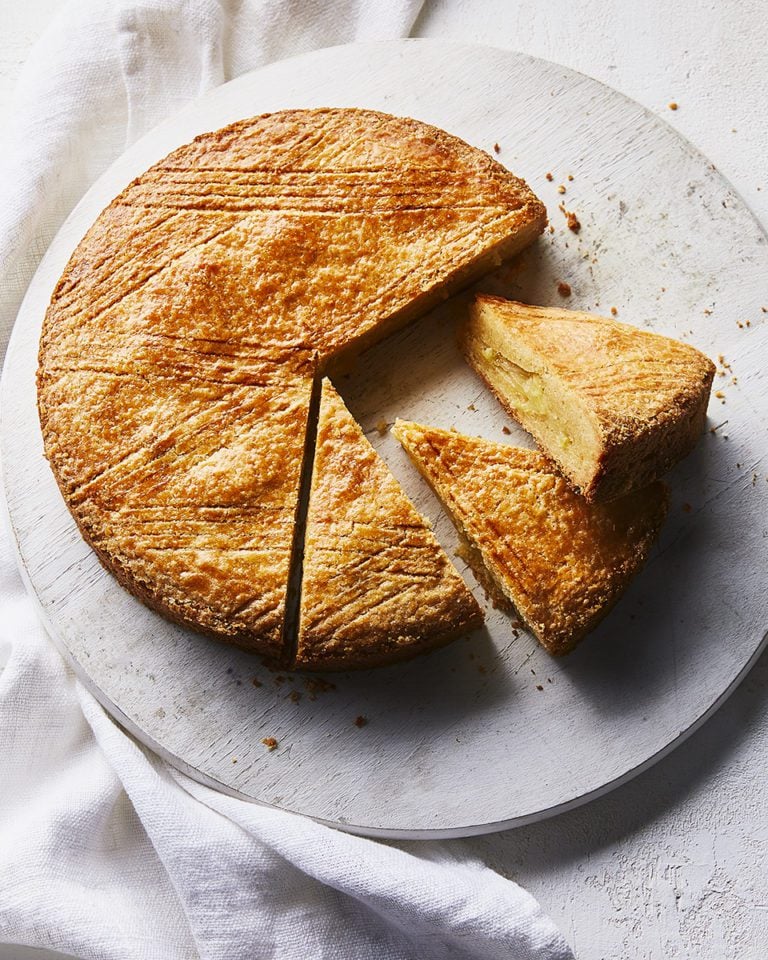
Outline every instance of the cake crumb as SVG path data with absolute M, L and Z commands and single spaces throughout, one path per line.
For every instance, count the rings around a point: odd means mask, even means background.
M 553 179 L 553 175 L 551 172 L 547 172 L 545 175 L 546 180 L 550 182 L 552 182 L 554 178 Z
M 278 747 L 278 742 L 275 738 L 270 736 L 271 737 L 266 737 L 261 740 L 261 743 L 267 747 L 268 751 L 273 751 Z
M 560 296 L 564 298 L 570 297 L 572 293 L 572 289 L 569 283 L 563 281 L 559 281 L 557 285 L 557 290 Z
M 233 764 L 237 764 L 238 761 L 237 758 L 232 758 L 232 762 Z
M 539 691 L 543 691 L 543 685 L 537 683 L 536 688 Z
M 470 403 L 467 408 L 468 412 L 469 411 L 475 412 L 477 408 L 475 407 L 474 403 Z
M 675 111 L 678 109 L 678 103 L 674 101 L 670 101 L 668 105 L 668 109 Z
M 499 154 L 501 150 L 500 144 L 497 142 L 493 144 L 493 149 L 496 154 Z
M 566 209 L 564 204 L 559 204 L 559 208 L 565 217 L 568 229 L 577 234 L 580 232 L 581 224 L 576 214 L 573 212 Z
M 359 728 L 361 728 L 368 724 L 368 719 L 362 715 L 358 715 L 353 723 Z
M 574 179 L 573 175 L 569 173 L 567 176 L 567 180 L 571 183 Z
M 502 433 L 506 435 L 511 435 L 511 431 L 509 427 L 505 425 L 502 428 Z
M 561 184 L 560 184 L 557 189 L 558 193 L 562 195 L 566 193 L 566 189 L 565 185 Z
M 263 685 L 262 681 L 260 681 L 258 677 L 254 677 L 252 681 L 252 684 L 256 687 L 262 687 Z
M 376 425 L 376 429 L 380 436 L 384 436 L 388 432 L 389 428 L 388 422 L 384 420 L 380 420 Z
M 294 689 L 289 693 L 288 698 L 292 703 L 297 704 L 301 700 L 302 694 L 298 691 Z
M 714 395 L 715 395 L 716 398 L 721 399 L 725 399 L 725 394 L 721 391 L 716 391 Z
M 611 315 L 615 317 L 616 316 L 618 315 L 618 309 L 614 306 L 613 305 L 610 309 Z

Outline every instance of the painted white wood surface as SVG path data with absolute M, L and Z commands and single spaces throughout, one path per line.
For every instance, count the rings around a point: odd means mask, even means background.
M 562 927 L 581 960 L 725 960 L 764 960 L 768 935 L 765 878 L 768 874 L 768 781 L 764 775 L 768 746 L 768 659 L 764 656 L 723 708 L 677 752 L 609 796 L 543 823 L 473 840 L 452 841 L 453 852 L 477 856 L 529 888 Z M 768 67 L 764 0 L 729 0 L 713 5 L 684 0 L 672 5 L 655 0 L 639 5 L 632 0 L 532 3 L 527 0 L 476 0 L 471 4 L 449 0 L 429 0 L 415 30 L 420 34 L 500 44 L 570 65 L 607 82 L 660 114 L 701 148 L 729 178 L 764 223 L 768 223 L 768 170 L 765 159 L 768 125 L 764 94 Z M 59 0 L 34 0 L 24 4 L 0 3 L 0 92 L 5 103 L 28 42 L 42 31 Z M 6 947 L 0 956 L 13 960 L 20 955 L 17 947 Z M 667 102 L 679 100 L 680 110 L 668 112 Z
M 588 78 L 531 58 L 486 48 L 409 42 L 323 51 L 271 67 L 219 89 L 133 147 L 86 196 L 51 247 L 30 289 L 14 333 L 3 385 L 1 435 L 7 501 L 22 560 L 51 630 L 98 696 L 141 737 L 194 773 L 243 795 L 363 832 L 394 836 L 464 835 L 537 819 L 579 801 L 636 772 L 691 728 L 737 679 L 763 642 L 768 602 L 759 586 L 768 546 L 757 517 L 768 514 L 768 484 L 754 473 L 766 453 L 766 400 L 760 356 L 767 344 L 759 301 L 768 264 L 768 247 L 758 225 L 707 161 L 648 112 Z M 146 166 L 195 134 L 254 111 L 327 104 L 382 108 L 435 123 L 487 150 L 499 143 L 501 159 L 531 182 L 548 205 L 555 231 L 513 267 L 501 270 L 481 287 L 541 303 L 558 301 L 557 282 L 565 278 L 573 287 L 572 303 L 588 308 L 616 306 L 624 318 L 696 343 L 713 357 L 724 354 L 730 366 L 726 406 L 715 400 L 712 422 L 729 421 L 673 474 L 673 509 L 657 551 L 620 606 L 588 642 L 566 661 L 552 661 L 525 633 L 516 636 L 506 615 L 489 609 L 486 631 L 439 653 L 390 670 L 332 677 L 335 689 L 316 694 L 301 677 L 275 677 L 252 658 L 169 624 L 122 590 L 83 543 L 42 458 L 33 384 L 39 327 L 48 297 L 74 245 L 107 201 Z M 380 437 L 374 424 L 400 415 L 501 439 L 506 419 L 457 353 L 453 331 L 459 300 L 369 352 L 338 386 L 418 506 L 435 518 L 437 535 L 451 548 L 454 533 L 390 437 Z M 566 229 L 557 183 L 567 183 L 566 201 L 583 222 L 578 238 Z M 269 754 L 260 742 L 276 736 L 281 746 Z M 362 730 L 353 723 L 360 713 L 370 721 Z

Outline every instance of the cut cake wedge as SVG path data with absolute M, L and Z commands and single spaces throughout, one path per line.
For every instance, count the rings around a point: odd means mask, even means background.
M 703 430 L 715 366 L 704 354 L 687 344 L 610 319 L 574 311 L 533 306 L 482 295 L 476 301 L 462 336 L 462 348 L 469 363 L 492 389 L 504 407 L 531 434 L 577 490 L 589 500 L 610 500 L 654 481 L 692 450 Z
M 661 527 L 667 510 L 667 490 L 659 481 L 611 503 L 591 504 L 573 492 L 565 480 L 555 472 L 550 461 L 540 453 L 399 420 L 392 430 L 440 499 L 469 548 L 467 558 L 482 584 L 493 588 L 516 609 L 545 648 L 554 655 L 566 653 L 605 616 L 644 563 Z
M 306 528 L 298 641 L 294 666 L 305 669 L 326 670 L 370 667 L 405 659 L 434 648 L 482 625 L 483 618 L 479 605 L 422 518 L 362 432 L 328 379 L 323 382 L 317 440 Z

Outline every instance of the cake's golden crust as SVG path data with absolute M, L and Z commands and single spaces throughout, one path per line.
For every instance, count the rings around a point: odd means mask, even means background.
M 610 500 L 654 481 L 693 449 L 703 430 L 715 366 L 704 354 L 687 344 L 610 319 L 581 312 L 533 306 L 480 295 L 461 336 L 466 357 L 508 412 L 533 434 L 539 444 L 572 483 L 588 500 Z M 506 337 L 510 354 L 523 349 L 548 390 L 560 390 L 582 409 L 582 426 L 597 438 L 586 464 L 576 465 L 569 454 L 576 448 L 558 449 L 505 389 L 495 369 L 496 353 L 483 345 L 491 324 L 496 328 L 497 344 Z
M 291 539 L 311 377 L 316 365 L 326 366 L 343 350 L 362 347 L 533 240 L 545 224 L 544 208 L 527 187 L 489 157 L 445 133 L 415 121 L 359 110 L 314 110 L 265 115 L 202 136 L 171 154 L 129 185 L 101 215 L 75 251 L 52 297 L 41 337 L 38 396 L 46 452 L 62 492 L 86 537 L 125 586 L 168 616 L 273 656 L 279 651 Z
M 315 460 L 306 531 L 300 624 L 296 666 L 330 670 L 376 666 L 401 660 L 429 650 L 482 625 L 483 619 L 479 606 L 428 527 L 356 423 L 327 379 L 323 385 Z
M 667 492 L 659 481 L 613 502 L 591 504 L 575 493 L 541 453 L 398 420 L 393 431 L 439 497 L 462 534 L 478 550 L 488 574 L 551 654 L 565 654 L 604 617 L 645 561 L 667 513 Z

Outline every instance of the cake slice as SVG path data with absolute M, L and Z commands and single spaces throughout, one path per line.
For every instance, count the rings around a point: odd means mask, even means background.
M 362 432 L 328 379 L 322 385 L 317 441 L 306 525 L 299 626 L 294 665 L 299 668 L 332 670 L 370 667 L 405 659 L 441 645 L 482 625 L 483 617 L 477 602 L 429 529 Z
M 398 420 L 393 431 L 444 505 L 468 548 L 466 557 L 482 584 L 514 607 L 545 648 L 554 655 L 566 653 L 603 618 L 644 563 L 662 525 L 667 510 L 667 493 L 660 481 L 608 503 L 589 503 L 573 491 L 547 458 L 537 452 Z
M 651 483 L 692 450 L 704 427 L 707 405 L 715 368 L 712 361 L 692 346 L 610 319 L 582 312 L 532 306 L 488 296 L 479 296 L 462 335 L 462 347 L 467 359 L 509 412 L 531 434 L 577 490 L 589 500 L 609 500 Z

